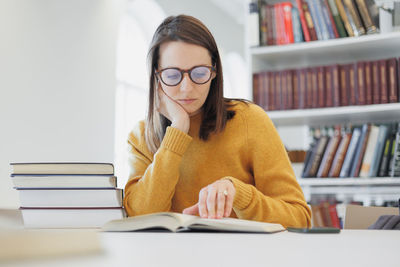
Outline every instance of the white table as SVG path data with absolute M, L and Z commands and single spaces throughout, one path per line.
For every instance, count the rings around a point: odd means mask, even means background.
M 274 267 L 287 266 L 327 267 L 358 266 L 366 267 L 371 266 L 396 267 L 400 266 L 400 255 L 399 251 L 400 239 L 400 231 L 368 230 L 342 230 L 341 234 L 303 234 L 284 232 L 273 234 L 192 233 L 99 233 L 104 249 L 104 254 L 93 256 L 86 256 L 40 261 L 20 262 L 8 263 L 7 266 L 143 266 L 268 266 Z

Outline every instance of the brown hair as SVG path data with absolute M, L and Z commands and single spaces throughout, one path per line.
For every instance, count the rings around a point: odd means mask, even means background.
M 201 46 L 205 48 L 209 51 L 211 57 L 212 63 L 216 70 L 216 77 L 211 81 L 209 93 L 203 107 L 203 119 L 200 127 L 199 136 L 201 140 L 207 140 L 211 132 L 220 132 L 225 128 L 226 122 L 234 116 L 236 112 L 226 109 L 233 105 L 229 102 L 233 99 L 227 99 L 223 97 L 223 82 L 222 67 L 220 57 L 216 43 L 211 33 L 201 21 L 191 16 L 181 15 L 167 17 L 159 26 L 154 33 L 148 54 L 148 59 L 150 76 L 149 91 L 149 103 L 148 112 L 146 120 L 145 139 L 149 149 L 153 154 L 157 151 L 165 134 L 167 126 L 172 125 L 168 119 L 158 112 L 155 104 L 157 95 L 157 83 L 155 71 L 158 67 L 159 61 L 159 51 L 161 44 L 170 41 L 180 41 Z

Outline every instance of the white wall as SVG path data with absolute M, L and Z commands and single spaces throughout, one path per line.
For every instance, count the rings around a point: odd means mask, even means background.
M 112 162 L 114 157 L 115 74 L 115 51 L 118 20 L 123 0 L 18 0 L 0 0 L 0 183 L 0 207 L 14 208 L 19 206 L 17 193 L 13 190 L 9 175 L 9 162 L 68 161 Z

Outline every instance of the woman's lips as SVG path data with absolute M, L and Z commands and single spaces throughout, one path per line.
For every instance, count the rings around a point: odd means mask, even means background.
M 197 99 L 181 99 L 177 101 L 180 103 L 185 104 L 190 104 L 196 100 Z

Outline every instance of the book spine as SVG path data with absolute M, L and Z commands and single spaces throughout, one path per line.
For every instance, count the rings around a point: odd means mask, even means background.
M 287 88 L 287 72 L 288 71 L 284 70 L 282 71 L 281 72 L 281 108 L 282 110 L 286 110 L 288 105 L 287 102 L 288 97 Z
M 260 39 L 260 46 L 264 46 L 267 45 L 267 16 L 266 12 L 265 5 L 264 3 L 260 1 L 259 4 L 259 11 L 260 9 L 259 16 L 259 21 Z
M 366 29 L 367 34 L 370 34 L 377 33 L 377 28 L 374 24 L 371 18 L 366 5 L 365 0 L 355 0 L 357 6 L 359 11 L 364 25 Z
M 361 130 L 360 128 L 355 128 L 353 131 L 352 137 L 346 154 L 345 157 L 343 165 L 339 176 L 342 178 L 349 177 L 350 173 L 350 169 L 353 163 L 355 153 L 359 140 L 360 140 Z
M 313 91 L 312 74 L 312 68 L 307 68 L 306 71 L 306 85 L 307 83 L 306 92 L 306 108 L 312 108 L 313 106 Z
M 353 0 L 343 0 L 344 6 L 345 4 L 345 9 L 347 8 L 349 16 L 350 16 L 355 26 L 355 28 L 357 32 L 357 36 L 362 35 L 363 35 L 366 33 L 361 21 L 360 16 L 359 18 L 358 12 L 353 2 Z
M 364 62 L 358 62 L 356 63 L 357 73 L 357 93 L 358 91 L 357 104 L 360 105 L 365 105 L 366 103 L 365 76 L 365 68 L 364 70 L 365 65 Z
M 283 15 L 284 23 L 284 28 L 285 42 L 286 44 L 290 43 L 294 43 L 293 23 L 292 20 L 292 4 L 289 2 L 283 2 L 282 4 L 281 2 L 281 7 Z
M 380 164 L 378 176 L 380 177 L 384 177 L 388 176 L 388 170 L 390 158 L 389 159 L 391 152 L 394 139 L 395 138 L 389 137 L 386 139 L 384 151 L 382 157 L 381 163 Z
M 260 31 L 259 26 L 259 12 L 258 1 L 256 0 L 252 0 L 249 4 L 249 13 L 248 17 L 249 33 L 249 45 L 252 46 L 259 46 L 260 44 L 260 39 L 259 35 Z
M 387 136 L 388 130 L 388 126 L 386 125 L 382 125 L 380 126 L 379 127 L 379 131 L 378 135 L 377 144 L 375 148 L 374 153 L 372 158 L 371 167 L 369 171 L 369 177 L 374 177 L 378 176 L 379 164 L 381 161 L 382 156 L 385 143 Z
M 326 106 L 325 101 L 325 83 L 326 85 L 325 76 L 325 69 L 323 66 L 319 66 L 318 68 L 317 66 L 317 76 L 318 82 L 317 80 L 318 86 L 318 106 L 320 107 L 324 107 Z
M 313 108 L 317 108 L 321 106 L 318 105 L 318 84 L 317 73 L 318 71 L 316 67 L 312 67 L 311 70 L 311 74 L 312 82 L 311 80 L 312 88 L 312 106 Z
M 293 70 L 289 70 L 286 72 L 287 86 L 287 109 L 293 109 L 293 98 L 294 94 L 293 89 L 293 75 L 294 71 Z
M 298 109 L 299 107 L 299 78 L 298 80 L 299 71 L 297 70 L 295 70 L 292 72 L 293 76 L 293 109 Z
M 305 11 L 303 8 L 302 0 L 296 0 L 296 4 L 298 8 L 299 16 L 301 24 L 302 30 L 303 30 L 304 40 L 307 42 L 311 41 L 310 33 L 308 28 L 305 15 Z
M 364 156 L 362 162 L 361 168 L 359 174 L 360 177 L 368 177 L 369 172 L 371 168 L 371 164 L 373 159 L 374 153 L 378 138 L 379 130 L 378 126 L 371 125 L 371 127 L 367 145 Z
M 292 17 L 293 31 L 294 41 L 295 43 L 299 43 L 304 41 L 302 31 L 300 19 L 299 14 L 298 8 L 292 7 Z
M 274 72 L 267 72 L 267 77 L 268 83 L 267 81 L 268 87 L 268 106 L 270 111 L 276 110 L 275 109 L 275 89 L 274 76 Z
M 335 0 L 328 0 L 328 2 L 330 9 L 332 13 L 333 18 L 335 22 L 336 27 L 339 35 L 339 37 L 347 37 L 347 34 L 345 29 L 343 23 L 336 5 Z
M 275 27 L 274 23 L 274 19 L 273 15 L 274 9 L 273 5 L 265 5 L 266 12 L 267 28 L 267 45 L 274 45 L 276 44 L 274 36 L 274 27 Z
M 281 75 L 281 71 L 277 71 L 274 73 L 275 85 L 275 99 L 274 104 L 275 102 L 275 110 L 281 110 Z
M 375 61 L 371 62 L 372 77 L 372 81 L 373 87 L 372 86 L 373 95 L 372 100 L 374 105 L 375 104 L 380 104 L 380 74 L 379 63 L 378 61 Z
M 260 91 L 260 98 L 261 96 L 260 106 L 265 110 L 269 110 L 269 89 L 267 77 L 267 72 L 263 72 L 259 74 L 260 84 L 262 84 L 262 87 Z
M 307 94 L 306 87 L 307 86 L 306 79 L 306 68 L 305 70 L 304 68 L 299 70 L 299 107 L 300 109 L 304 109 L 306 106 L 306 98 Z
M 333 105 L 333 94 L 332 79 L 332 75 L 331 66 L 326 66 L 325 76 L 326 80 L 326 84 L 325 88 L 326 88 L 325 92 L 326 98 L 326 107 L 332 107 Z
M 309 30 L 311 42 L 312 41 L 318 40 L 318 39 L 315 27 L 315 23 L 312 18 L 309 7 L 308 2 L 307 4 L 306 0 L 301 0 L 302 4 L 302 9 L 303 9 L 307 25 L 308 30 Z
M 366 146 L 368 139 L 370 127 L 368 124 L 364 124 L 362 128 L 362 131 L 359 143 L 358 143 L 354 158 L 354 161 L 352 165 L 352 168 L 349 174 L 350 177 L 358 177 L 359 172 L 360 170 L 361 164 L 365 151 Z
M 325 40 L 322 32 L 322 28 L 320 18 L 317 13 L 316 7 L 315 6 L 313 0 L 305 0 L 307 1 L 311 16 L 314 23 L 315 29 L 316 29 L 316 33 L 318 40 Z
M 380 102 L 381 104 L 390 102 L 389 101 L 388 98 L 388 93 L 387 76 L 388 78 L 387 71 L 387 64 L 386 60 L 379 60 L 380 78 Z
M 310 170 L 308 174 L 308 177 L 315 177 L 317 174 L 318 169 L 321 163 L 321 162 L 324 150 L 325 151 L 327 143 L 328 143 L 329 139 L 327 136 L 322 136 L 319 141 L 317 146 L 315 155 L 311 164 L 311 166 Z
M 366 104 L 368 104 L 369 105 L 373 103 L 373 96 L 372 81 L 371 66 L 371 62 L 369 61 L 367 62 L 365 62 L 364 71 L 365 69 L 365 86 L 366 100 Z
M 259 75 L 261 74 L 257 73 L 254 73 L 253 76 L 253 100 L 258 106 L 259 104 Z
M 348 17 L 344 8 L 344 6 L 342 2 L 342 0 L 335 0 L 336 5 L 340 16 L 344 24 L 344 26 L 346 30 L 349 37 L 351 37 L 355 36 L 353 29 L 351 25 Z
M 398 81 L 399 77 L 397 77 L 397 72 L 398 74 L 397 67 L 397 60 L 396 58 L 392 58 L 387 60 L 388 76 L 389 98 L 389 102 L 391 103 L 395 103 L 399 101 L 398 90 Z
M 349 65 L 349 81 L 350 89 L 349 87 L 350 97 L 350 105 L 357 105 L 358 91 L 356 86 L 357 82 L 357 70 L 355 62 L 354 64 Z
M 340 87 L 341 105 L 344 106 L 348 106 L 349 104 L 349 99 L 348 95 L 349 89 L 349 78 L 348 74 L 349 74 L 348 70 L 347 65 L 340 65 L 339 69 L 340 71 Z
M 333 101 L 333 106 L 337 107 L 341 105 L 340 100 L 340 82 L 339 69 L 339 65 L 333 65 L 331 66 L 332 74 L 332 83 Z
M 332 227 L 338 228 L 342 228 L 340 226 L 340 222 L 337 212 L 336 208 L 336 204 L 332 204 L 330 205 L 329 206 L 329 211 L 331 219 L 332 225 Z
M 392 177 L 396 177 L 400 176 L 400 125 L 398 131 L 396 134 L 395 143 L 393 149 L 393 156 L 392 161 L 390 165 L 390 171 L 389 175 Z
M 331 169 L 328 176 L 331 177 L 339 177 L 339 176 L 343 163 L 350 141 L 352 134 L 350 133 L 346 133 L 343 137 L 340 144 L 333 161 Z
M 319 6 L 321 9 L 323 19 L 329 34 L 329 39 L 334 39 L 339 37 L 338 33 L 331 14 L 329 8 L 328 4 L 327 3 L 326 4 L 327 0 L 322 0 L 324 1 L 317 0 L 317 2 Z
M 324 177 L 328 177 L 329 171 L 332 165 L 333 160 L 335 155 L 336 154 L 341 140 L 341 136 L 340 133 L 336 133 L 330 140 L 328 144 L 325 152 L 319 169 L 317 173 L 317 177 L 321 178 Z

